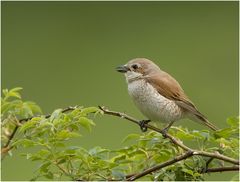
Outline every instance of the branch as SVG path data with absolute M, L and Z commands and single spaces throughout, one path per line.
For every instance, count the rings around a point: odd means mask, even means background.
M 19 125 L 16 125 L 8 139 L 6 143 L 1 149 L 1 154 L 5 154 L 6 153 L 13 148 L 10 145 L 10 144 L 14 137 L 19 127 Z M 80 106 L 76 106 L 72 107 L 70 106 L 66 108 L 61 111 L 62 113 L 66 113 L 66 112 L 74 110 L 78 108 Z M 19 120 L 19 123 L 22 123 L 30 120 L 35 117 L 37 116 L 35 116 L 31 117 L 22 119 Z M 44 118 L 48 118 L 52 115 L 50 114 L 46 115 L 45 114 Z
M 207 173 L 222 172 L 228 172 L 235 171 L 239 171 L 239 166 L 229 166 L 225 167 L 213 168 L 206 169 L 208 170 L 200 171 L 200 173 L 204 174 L 202 173 Z M 135 172 L 134 174 L 130 174 L 126 175 L 126 179 L 130 181 L 131 179 L 132 178 L 137 175 Z M 159 165 L 159 168 L 160 166 L 161 165 L 163 165 L 163 163 L 161 164 Z M 121 179 L 117 180 L 117 181 L 121 181 L 119 180 Z M 155 167 L 156 169 L 158 166 Z M 160 168 L 157 170 L 162 169 Z M 150 167 L 149 171 L 151 169 Z M 154 171 L 155 170 L 151 171 L 154 172 Z M 149 174 L 148 172 L 147 174 Z M 138 175 L 140 175 L 139 173 Z
M 239 171 L 239 166 L 227 166 L 229 167 L 224 167 L 214 168 L 210 168 L 205 171 L 201 172 L 203 173 L 207 173 L 218 172 L 233 171 Z
M 167 161 L 158 165 L 148 169 L 142 172 L 132 176 L 131 177 L 126 179 L 128 181 L 133 181 L 142 177 L 153 172 L 170 165 L 185 159 L 190 157 L 194 154 L 190 151 L 189 151 L 185 153 L 176 157 L 173 159 Z

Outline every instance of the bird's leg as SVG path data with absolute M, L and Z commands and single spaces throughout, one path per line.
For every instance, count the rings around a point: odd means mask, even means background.
M 142 131 L 142 132 L 146 132 L 147 131 L 147 127 L 145 125 L 149 123 L 151 120 L 141 120 L 140 122 L 139 120 L 139 125 Z
M 164 129 L 162 129 L 162 133 L 165 138 L 166 134 L 171 126 L 173 125 L 174 121 L 171 121 L 169 124 L 168 123 Z

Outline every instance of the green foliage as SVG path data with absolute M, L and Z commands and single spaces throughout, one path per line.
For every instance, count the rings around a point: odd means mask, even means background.
M 22 101 L 20 91 L 23 89 L 19 87 L 9 90 L 4 88 L 3 93 L 1 99 L 1 118 L 2 122 L 1 123 L 2 133 L 1 137 L 2 145 L 6 145 L 5 144 L 10 134 L 15 127 L 15 126 L 20 124 L 18 119 L 31 117 L 37 114 L 41 114 L 42 112 L 39 106 L 34 103 L 35 102 L 26 101 Z
M 182 149 L 172 144 L 170 140 L 163 138 L 161 134 L 151 131 L 141 134 L 130 134 L 123 139 L 123 143 L 128 144 L 126 147 L 115 150 L 106 149 L 98 146 L 88 150 L 82 148 L 80 144 L 77 146 L 68 146 L 70 140 L 81 136 L 81 131 L 84 129 L 90 132 L 95 125 L 94 120 L 99 114 L 103 114 L 98 108 L 94 107 L 82 108 L 84 107 L 76 107 L 67 111 L 60 109 L 56 109 L 50 116 L 41 115 L 32 117 L 33 115 L 41 113 L 41 109 L 34 102 L 22 102 L 19 92 L 22 88 L 16 88 L 9 91 L 7 89 L 3 90 L 4 97 L 2 99 L 2 140 L 4 145 L 16 125 L 20 126 L 17 138 L 16 136 L 10 146 L 16 149 L 20 147 L 35 149 L 34 152 L 30 152 L 23 154 L 27 160 L 35 161 L 39 161 L 40 163 L 35 176 L 31 179 L 36 181 L 40 177 L 50 180 L 59 180 L 63 179 L 74 180 L 124 180 L 129 175 L 138 173 L 144 170 L 171 159 L 184 152 Z M 173 136 L 183 141 L 198 143 L 199 149 L 206 151 L 213 152 L 217 151 L 227 156 L 238 158 L 238 136 L 239 118 L 234 117 L 227 120 L 229 127 L 213 133 L 207 130 L 197 131 L 190 131 L 186 128 L 178 127 L 172 127 L 169 132 Z M 183 181 L 191 180 L 197 181 L 204 180 L 204 175 L 200 173 L 206 166 L 206 161 L 209 159 L 199 156 L 194 156 L 156 171 L 141 178 L 141 180 L 164 180 L 168 181 L 172 180 Z M 210 167 L 220 167 L 217 159 L 210 163 Z M 33 117 L 24 123 L 20 123 L 20 118 Z

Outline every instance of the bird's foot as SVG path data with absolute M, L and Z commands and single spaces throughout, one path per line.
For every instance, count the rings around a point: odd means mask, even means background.
M 152 120 L 141 120 L 140 122 L 139 120 L 139 125 L 141 129 L 142 132 L 146 132 L 147 130 L 146 124 L 147 124 Z
M 162 135 L 165 139 L 167 134 L 167 133 L 171 126 L 173 125 L 174 121 L 172 121 L 163 129 L 162 130 Z
M 166 128 L 162 129 L 162 135 L 165 139 L 167 134 L 167 133 L 170 127 L 164 127 Z

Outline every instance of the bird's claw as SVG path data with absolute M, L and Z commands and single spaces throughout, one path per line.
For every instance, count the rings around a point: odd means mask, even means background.
M 141 120 L 140 122 L 139 120 L 139 125 L 141 129 L 142 132 L 146 132 L 147 130 L 146 124 L 147 124 L 151 121 L 149 120 Z
M 162 135 L 165 139 L 169 128 L 170 127 L 165 127 L 167 128 L 162 129 Z

